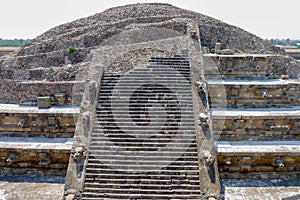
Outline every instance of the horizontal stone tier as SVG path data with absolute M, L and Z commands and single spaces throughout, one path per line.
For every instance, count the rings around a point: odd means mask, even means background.
M 287 107 L 296 106 L 300 105 L 300 82 L 295 81 L 283 80 L 274 80 L 252 81 L 239 81 L 241 80 L 233 81 L 226 81 L 208 80 L 207 83 L 208 85 L 211 107 L 265 107 L 274 107 L 283 106 Z
M 81 96 L 83 92 L 84 86 L 84 81 L 64 81 L 56 82 L 34 81 L 22 81 L 4 80 L 0 80 L 0 93 L 4 95 L 0 95 L 0 103 L 19 104 L 23 102 L 37 102 L 37 97 L 42 96 L 53 96 L 55 99 L 55 94 L 64 93 L 66 97 L 66 103 L 74 103 L 78 104 L 81 100 Z
M 214 133 L 216 137 L 220 140 L 233 141 L 249 140 L 250 139 L 255 141 L 272 140 L 278 139 L 279 140 L 294 140 L 300 138 L 300 108 L 298 107 L 287 109 L 270 109 L 244 110 L 240 109 L 222 110 L 212 110 L 212 121 Z
M 78 106 L 77 108 L 67 107 L 55 107 L 47 109 L 39 109 L 36 107 L 25 107 L 17 105 L 7 104 L 0 104 L 0 136 L 10 136 L 14 137 L 18 136 L 31 137 L 73 137 L 78 116 L 80 112 Z
M 63 175 L 58 170 L 66 171 L 73 142 L 73 139 L 47 138 L 49 139 L 41 138 L 35 138 L 13 137 L 0 137 L 0 166 L 1 170 L 5 170 L 9 173 L 16 173 L 20 171 L 24 173 L 33 171 L 34 170 L 42 171 L 48 170 L 47 174 L 50 174 L 49 170 L 54 169 L 53 174 Z
M 216 144 L 216 148 L 220 172 L 269 172 L 300 172 L 300 141 L 281 141 L 259 142 L 231 142 L 217 141 Z
M 266 79 L 277 79 L 281 77 L 288 78 L 288 76 L 295 78 L 297 77 L 296 72 L 287 71 L 284 67 L 279 66 L 276 62 L 274 64 L 274 55 L 267 55 L 237 54 L 231 55 L 209 54 L 204 54 L 204 70 L 206 79 L 215 78 L 217 77 L 223 79 L 246 79 L 253 80 L 257 79 L 261 80 Z

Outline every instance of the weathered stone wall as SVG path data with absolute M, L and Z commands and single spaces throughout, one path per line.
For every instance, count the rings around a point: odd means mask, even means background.
M 46 137 L 53 138 L 60 137 L 72 138 L 74 134 L 75 130 L 75 124 L 77 121 L 78 113 L 64 113 L 60 114 L 50 113 L 16 113 L 3 113 L 3 111 L 0 115 L 0 136 L 13 137 Z M 25 110 L 27 108 L 22 108 Z
M 269 107 L 285 107 L 300 106 L 300 82 L 286 81 L 282 80 L 277 82 L 263 81 L 258 83 L 249 81 L 249 82 L 244 81 L 244 82 L 235 81 L 229 82 L 222 82 L 225 89 L 225 93 L 220 95 L 219 91 L 221 82 L 208 82 L 210 101 L 212 107 L 220 107 L 226 105 L 226 107 L 236 108 L 240 108 Z M 226 103 L 221 101 L 226 98 Z
M 70 150 L 56 150 L 52 149 L 38 150 L 40 151 L 35 150 L 25 149 L 17 150 L 13 149 L 1 148 L 0 151 L 0 170 L 1 174 L 11 174 L 9 175 L 17 174 L 38 173 L 42 173 L 46 175 L 57 175 L 64 176 L 66 173 L 66 171 L 70 154 Z
M 214 132 L 220 140 L 231 141 L 246 141 L 250 139 L 253 141 L 258 141 L 267 140 L 271 141 L 276 140 L 294 140 L 299 139 L 300 135 L 300 121 L 299 117 L 295 114 L 294 116 L 289 116 L 285 115 L 284 117 L 280 116 L 274 116 L 273 117 L 271 113 L 269 116 L 247 116 L 225 117 L 225 121 L 222 116 L 213 116 L 213 128 Z
M 35 81 L 27 82 L 8 80 L 2 80 L 0 83 L 0 103 L 19 104 L 22 102 L 31 101 L 36 101 L 38 96 L 50 96 L 60 92 L 64 92 L 67 96 L 72 97 L 72 96 L 81 95 L 83 91 L 83 82 L 77 82 L 73 81 L 67 82 L 51 82 Z M 76 88 L 79 90 L 74 91 L 74 88 Z M 82 88 L 82 90 L 79 89 Z
M 247 173 L 252 173 L 252 177 L 256 173 L 261 174 L 258 176 L 265 176 L 265 178 L 271 178 L 272 176 L 268 177 L 268 172 L 274 172 L 274 175 L 278 178 L 287 178 L 286 172 L 296 173 L 300 174 L 299 167 L 300 159 L 299 154 L 292 154 L 288 155 L 285 153 L 277 153 L 276 154 L 260 153 L 258 152 L 250 154 L 251 153 L 240 154 L 234 153 L 234 154 L 218 155 L 218 160 L 220 172 L 223 177 L 232 178 L 242 178 L 243 174 L 247 175 Z M 234 172 L 240 172 L 235 174 Z
M 290 59 L 292 58 L 282 56 L 264 55 L 254 55 L 240 54 L 230 55 L 208 54 L 204 54 L 204 62 L 205 72 L 206 78 L 215 78 L 217 74 L 221 79 L 236 79 L 245 80 L 243 79 L 251 80 L 274 79 L 279 79 L 283 75 L 288 75 L 292 79 L 297 79 L 299 75 L 299 69 L 300 71 L 299 63 Z

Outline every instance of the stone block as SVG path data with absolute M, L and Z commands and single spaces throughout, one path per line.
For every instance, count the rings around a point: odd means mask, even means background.
M 46 109 L 51 107 L 51 98 L 48 96 L 44 97 L 38 97 L 37 100 L 38 108 L 41 109 Z
M 55 96 L 55 100 L 56 98 L 57 105 L 61 106 L 65 104 L 66 100 L 66 93 L 60 92 L 61 93 L 56 93 Z

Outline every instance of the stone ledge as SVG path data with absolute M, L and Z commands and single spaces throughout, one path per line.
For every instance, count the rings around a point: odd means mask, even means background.
M 26 151 L 30 150 L 35 151 L 65 151 L 69 151 L 70 153 L 73 143 L 73 139 L 69 138 L 37 138 L 7 137 L 0 137 L 0 150 L 5 151 L 13 150 L 16 151 L 16 150 L 21 151 L 26 150 Z
M 0 104 L 0 113 L 11 113 L 9 114 L 16 113 L 37 114 L 79 114 L 80 112 L 80 108 L 78 107 L 69 107 L 65 106 L 57 107 L 53 107 L 46 109 L 38 109 L 38 107 L 34 107 L 20 106 L 16 104 Z
M 222 182 L 223 190 L 222 192 L 226 200 L 234 200 L 241 199 L 241 196 L 243 196 L 243 200 L 264 199 L 280 200 L 285 199 L 298 199 L 295 197 L 299 197 L 300 189 L 299 181 L 297 179 L 293 180 L 279 179 L 269 179 L 265 180 L 259 179 L 244 179 L 240 180 L 236 179 L 223 179 Z
M 248 58 L 246 57 L 251 58 L 266 58 L 271 56 L 273 55 L 267 54 L 234 54 L 230 55 L 214 54 L 203 54 L 204 57 L 215 58 Z
M 274 141 L 252 142 L 232 142 L 219 141 L 215 142 L 215 147 L 218 154 L 242 154 L 247 153 L 252 154 L 279 153 L 297 154 L 300 154 L 300 141 Z
M 275 86 L 279 85 L 280 86 L 292 84 L 295 85 L 300 85 L 300 82 L 295 80 L 279 80 L 281 79 L 275 80 L 261 80 L 257 81 L 251 80 L 217 80 L 209 79 L 205 81 L 207 82 L 207 84 L 212 86 L 216 85 L 220 85 L 220 84 L 225 86 L 228 85 L 240 85 L 244 86 L 257 85 L 261 87 L 268 86 Z
M 243 118 L 256 117 L 273 117 L 277 118 L 282 117 L 294 117 L 299 118 L 300 114 L 300 106 L 295 106 L 291 108 L 261 108 L 254 109 L 256 108 L 250 109 L 244 109 L 246 110 L 240 109 L 225 109 L 227 110 L 221 109 L 212 109 L 212 117 L 213 119 L 228 118 L 236 118 L 242 116 Z

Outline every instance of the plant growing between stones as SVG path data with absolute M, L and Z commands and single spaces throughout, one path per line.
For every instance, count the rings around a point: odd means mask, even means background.
M 69 53 L 72 53 L 76 51 L 76 47 L 74 46 L 70 46 L 68 49 Z

